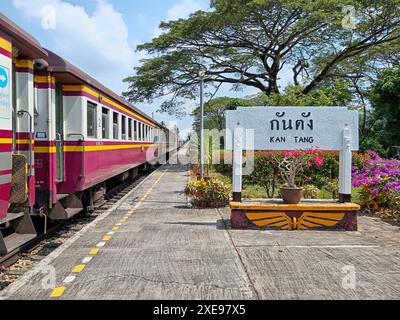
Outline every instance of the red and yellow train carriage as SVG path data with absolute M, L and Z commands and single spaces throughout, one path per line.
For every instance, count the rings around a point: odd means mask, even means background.
M 32 214 L 55 220 L 67 219 L 87 207 L 91 207 L 104 195 L 106 188 L 106 181 L 117 178 L 123 180 L 135 174 L 140 166 L 144 166 L 155 159 L 178 148 L 178 138 L 166 128 L 85 73 L 51 51 L 43 49 L 37 41 L 5 17 L 0 14 L 0 231 L 0 255 L 19 246 L 36 235 L 31 219 Z
M 94 79 L 52 52 L 48 51 L 48 57 L 39 68 L 46 70 L 35 75 L 35 85 L 39 102 L 39 118 L 35 126 L 36 158 L 37 177 L 36 182 L 38 197 L 43 205 L 48 201 L 48 207 L 53 208 L 49 213 L 51 218 L 56 219 L 67 218 L 81 208 L 77 194 L 97 186 L 101 186 L 104 181 L 124 173 L 134 174 L 133 170 L 158 156 L 159 140 L 161 125 L 99 83 Z M 72 207 L 63 211 L 60 204 L 67 206 L 72 203 Z M 94 188 L 92 194 L 105 189 Z

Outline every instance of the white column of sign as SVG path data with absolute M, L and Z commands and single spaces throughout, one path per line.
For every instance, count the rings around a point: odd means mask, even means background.
M 343 141 L 342 150 L 340 151 L 339 172 L 339 198 L 340 202 L 350 202 L 351 198 L 352 184 L 351 186 L 352 164 L 351 139 L 351 133 L 349 127 L 346 125 L 343 131 Z
M 241 202 L 242 184 L 242 165 L 243 161 L 242 157 L 243 143 L 243 130 L 240 126 L 239 122 L 234 131 L 234 138 L 233 136 L 234 141 L 233 160 L 233 200 L 237 202 Z

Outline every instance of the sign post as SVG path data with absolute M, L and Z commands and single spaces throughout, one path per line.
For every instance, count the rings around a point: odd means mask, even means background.
M 242 153 L 243 151 L 243 130 L 240 126 L 240 123 L 238 122 L 233 135 L 234 142 L 233 159 L 233 201 L 240 202 L 242 201 L 242 179 L 243 167 L 242 169 L 243 161 Z
M 251 229 L 264 230 L 268 229 L 291 230 L 316 229 L 331 229 L 353 231 L 357 230 L 357 213 L 360 209 L 359 205 L 350 202 L 351 198 L 352 151 L 358 150 L 358 112 L 342 107 L 241 107 L 236 110 L 230 110 L 226 112 L 226 150 L 233 150 L 233 200 L 230 205 L 231 209 L 231 226 L 235 229 Z M 243 151 L 268 150 L 276 150 L 287 151 L 300 149 L 305 150 L 314 149 L 339 152 L 339 201 L 318 199 L 303 201 L 297 204 L 288 204 L 276 199 L 242 201 L 242 174 L 249 174 L 248 159 L 246 163 L 246 173 L 243 167 Z
M 347 124 L 343 130 L 343 146 L 340 151 L 339 158 L 339 202 L 343 203 L 347 202 L 351 202 L 351 193 L 352 185 L 351 181 L 352 167 L 352 163 L 351 140 L 351 133 Z
M 241 201 L 242 183 L 242 151 L 251 148 L 255 150 L 282 150 L 317 149 L 325 151 L 339 151 L 340 155 L 339 190 L 339 202 L 351 202 L 351 181 L 352 151 L 358 150 L 359 139 L 358 134 L 358 111 L 349 110 L 345 107 L 240 107 L 236 110 L 227 110 L 226 115 L 227 132 L 233 132 L 233 139 L 226 138 L 226 150 L 233 150 L 233 198 L 237 201 Z M 249 142 L 252 137 L 255 142 L 249 145 L 243 141 Z M 254 132 L 254 136 L 249 138 L 249 132 Z

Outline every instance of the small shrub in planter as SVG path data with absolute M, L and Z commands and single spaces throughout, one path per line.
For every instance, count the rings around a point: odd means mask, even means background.
M 189 182 L 185 189 L 185 194 L 191 198 L 191 202 L 194 207 L 201 208 L 206 208 L 223 207 L 229 204 L 230 197 L 231 191 L 229 186 L 220 180 L 215 178 L 211 178 L 207 180 L 202 179 L 200 180 L 193 180 Z
M 339 196 L 339 182 L 338 178 L 336 178 L 329 182 L 326 188 L 332 195 L 333 200 L 334 199 L 337 199 Z
M 306 185 L 303 190 L 304 198 L 309 199 L 318 199 L 320 194 L 320 190 L 314 185 Z

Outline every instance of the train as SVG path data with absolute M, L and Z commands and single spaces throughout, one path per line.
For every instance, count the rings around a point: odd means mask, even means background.
M 92 210 L 103 203 L 109 181 L 124 181 L 137 175 L 139 170 L 148 168 L 151 164 L 166 158 L 180 146 L 181 141 L 177 132 L 156 121 L 87 74 L 55 53 L 42 47 L 36 39 L 6 17 L 0 13 L 0 255 L 4 255 L 20 247 L 37 236 L 37 218 L 46 225 L 49 221 L 61 221 L 69 219 L 84 210 Z

